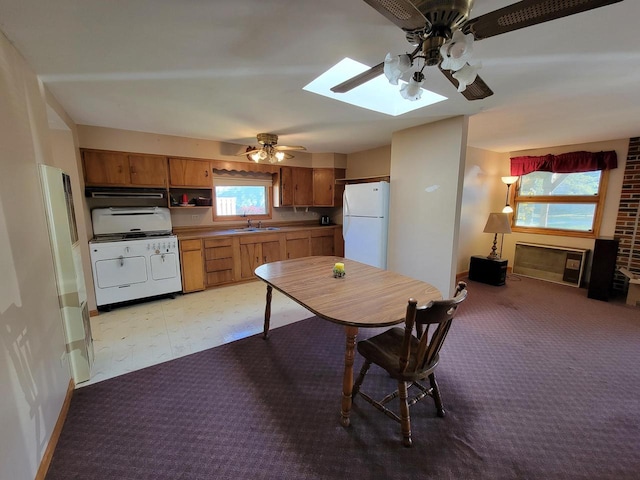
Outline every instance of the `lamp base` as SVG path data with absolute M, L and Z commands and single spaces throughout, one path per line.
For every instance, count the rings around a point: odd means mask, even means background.
M 491 249 L 491 253 L 487 256 L 487 258 L 492 260 L 496 260 L 500 259 L 500 257 L 497 253 L 497 233 L 495 233 L 494 236 L 493 244 Z

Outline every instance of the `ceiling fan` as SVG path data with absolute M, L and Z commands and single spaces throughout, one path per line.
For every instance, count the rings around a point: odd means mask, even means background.
M 307 149 L 302 146 L 291 146 L 277 145 L 278 135 L 266 133 L 259 133 L 257 136 L 258 143 L 263 146 L 259 147 L 255 147 L 251 146 L 247 148 L 245 152 L 238 154 L 238 156 L 246 155 L 248 159 L 252 160 L 256 162 L 267 160 L 271 163 L 281 162 L 282 160 L 287 159 L 294 158 L 294 156 L 284 152 L 289 151 L 303 151 Z
M 480 100 L 494 93 L 477 74 L 480 64 L 470 65 L 473 41 L 487 38 L 622 1 L 618 0 L 524 0 L 469 20 L 474 0 L 363 0 L 404 31 L 407 41 L 415 47 L 412 52 L 402 55 L 387 54 L 385 61 L 330 89 L 335 93 L 344 93 L 384 73 L 392 84 L 397 84 L 400 78 L 409 77 L 408 82 L 401 87 L 402 96 L 410 100 L 418 100 L 424 79 L 423 69 L 427 66 L 438 66 L 447 79 L 469 100 Z

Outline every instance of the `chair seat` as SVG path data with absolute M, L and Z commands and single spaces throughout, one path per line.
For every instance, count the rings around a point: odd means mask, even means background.
M 418 349 L 418 339 L 414 336 L 411 337 L 411 353 L 408 365 L 404 372 L 400 371 L 399 364 L 400 357 L 399 352 L 403 342 L 404 334 L 404 328 L 394 327 L 378 335 L 357 343 L 357 350 L 364 357 L 385 370 L 395 379 L 403 381 L 414 381 L 424 379 L 434 370 L 438 362 L 438 355 L 432 362 L 421 369 L 416 369 L 416 353 Z

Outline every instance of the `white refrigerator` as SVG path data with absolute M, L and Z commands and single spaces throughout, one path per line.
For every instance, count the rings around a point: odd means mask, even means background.
M 343 236 L 345 244 L 345 258 L 381 268 L 386 269 L 387 251 L 387 240 L 389 201 L 389 182 L 371 182 L 370 183 L 346 184 L 343 200 Z
M 89 380 L 94 359 L 94 352 L 80 249 L 71 189 L 70 177 L 60 169 L 42 164 L 40 168 L 40 175 L 52 253 L 53 255 L 60 310 L 66 339 L 66 353 L 71 373 L 76 384 Z

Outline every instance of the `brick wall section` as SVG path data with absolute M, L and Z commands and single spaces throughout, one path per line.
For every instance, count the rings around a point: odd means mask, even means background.
M 615 233 L 615 238 L 619 239 L 619 245 L 617 261 L 617 267 L 624 267 L 636 274 L 640 274 L 640 143 L 640 137 L 630 138 L 629 149 L 626 164 Z M 617 272 L 614 281 L 614 291 L 626 292 L 626 277 Z

